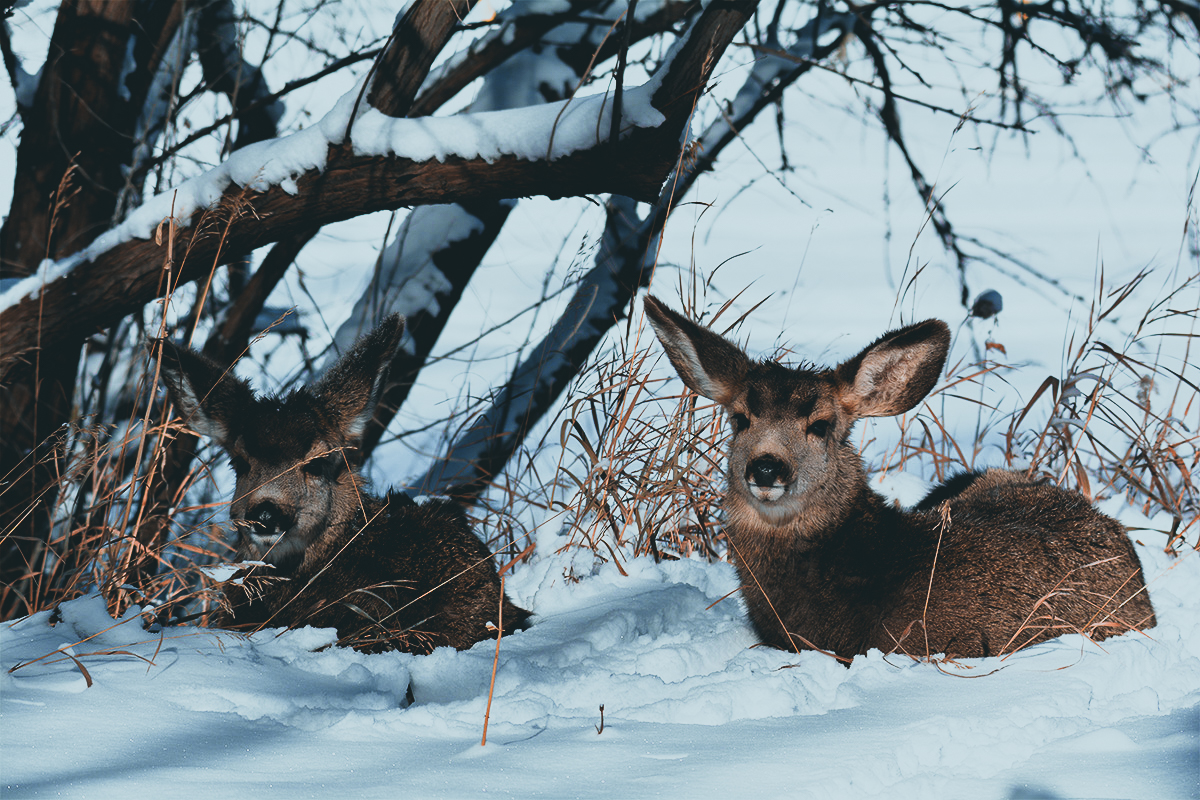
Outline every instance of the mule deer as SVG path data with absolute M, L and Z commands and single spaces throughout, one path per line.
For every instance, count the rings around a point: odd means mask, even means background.
M 874 648 L 913 655 L 989 656 L 1078 630 L 1095 639 L 1156 624 L 1135 551 L 1121 524 L 1100 513 L 1082 496 L 1005 469 L 962 474 L 938 487 L 912 511 L 898 510 L 868 486 L 861 457 L 848 439 L 854 422 L 863 417 L 899 415 L 915 407 L 931 391 L 945 363 L 951 334 L 943 321 L 930 320 L 892 331 L 835 369 L 791 369 L 776 363 L 752 361 L 739 347 L 647 296 L 644 308 L 675 369 L 690 389 L 723 405 L 732 426 L 725 498 L 726 527 L 752 624 L 763 643 L 786 649 L 819 649 L 847 658 Z
M 502 596 L 501 585 L 489 551 L 472 532 L 461 508 L 445 499 L 417 503 L 400 493 L 378 498 L 364 492 L 364 480 L 357 471 L 356 446 L 376 407 L 404 321 L 395 314 L 362 339 L 317 382 L 282 397 L 257 398 L 248 384 L 200 354 L 162 341 L 162 375 L 170 397 L 193 430 L 214 440 L 226 450 L 237 479 L 229 516 L 239 524 L 238 560 L 266 563 L 243 572 L 224 589 L 229 608 L 217 622 L 228 627 L 299 626 L 336 627 L 340 640 L 365 650 L 397 649 L 425 653 L 442 644 L 463 649 L 489 636 L 488 620 L 501 621 L 507 633 L 523 625 L 529 614 Z

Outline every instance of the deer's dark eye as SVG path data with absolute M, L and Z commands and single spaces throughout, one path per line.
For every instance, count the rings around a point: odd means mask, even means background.
M 825 438 L 829 432 L 831 426 L 829 420 L 815 420 L 810 423 L 808 427 L 808 433 L 813 436 L 820 438 Z
M 335 452 L 306 462 L 302 468 L 305 473 L 322 479 L 333 480 L 339 476 L 345 464 L 342 452 Z
M 733 413 L 730 417 L 730 421 L 736 433 L 746 430 L 750 425 L 750 420 L 746 415 L 738 413 Z
M 229 463 L 237 476 L 243 476 L 249 471 L 249 464 L 247 460 L 237 455 L 230 455 L 229 459 Z

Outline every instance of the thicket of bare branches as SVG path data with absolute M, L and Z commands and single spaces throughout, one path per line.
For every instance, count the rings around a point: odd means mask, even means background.
M 0 617 L 23 614 L 101 581 L 118 581 L 122 598 L 148 598 L 189 581 L 163 553 L 186 546 L 176 519 L 200 470 L 193 437 L 150 424 L 162 415 L 140 370 L 146 334 L 192 339 L 212 357 L 233 364 L 258 336 L 304 335 L 293 319 L 273 326 L 272 291 L 295 275 L 297 257 L 322 227 L 377 211 L 410 208 L 375 262 L 356 266 L 374 279 L 333 336 L 335 352 L 388 312 L 404 313 L 411 333 L 392 366 L 392 382 L 366 443 L 369 456 L 425 367 L 453 311 L 521 197 L 596 197 L 606 211 L 603 238 L 573 286 L 567 311 L 460 430 L 416 488 L 471 500 L 499 478 L 531 428 L 540 421 L 653 275 L 658 238 L 700 173 L 722 169 L 722 152 L 748 125 L 776 123 L 783 97 L 814 71 L 838 73 L 862 106 L 864 124 L 880 124 L 906 164 L 938 235 L 959 266 L 962 299 L 967 304 L 971 263 L 1006 258 L 991 245 L 961 235 L 905 141 L 905 109 L 934 109 L 984 129 L 1020 133 L 1032 117 L 1054 117 L 1058 106 L 1025 76 L 1050 64 L 1065 84 L 1096 79 L 1111 103 L 1138 103 L 1150 94 L 1170 94 L 1181 126 L 1197 122 L 1193 65 L 1200 33 L 1200 8 L 1188 0 L 958 4 L 906 0 L 876 3 L 655 0 L 518 1 L 484 20 L 470 0 L 412 0 L 390 30 L 372 31 L 335 0 L 72 0 L 19 5 L 6 0 L 0 48 L 18 107 L 3 129 L 18 140 L 15 181 L 0 243 L 0 385 Z M 395 145 L 420 129 L 399 127 L 384 147 L 370 133 L 400 119 L 431 125 L 456 117 L 495 149 L 418 156 Z M 285 175 L 272 177 L 255 155 L 302 128 L 324 134 L 319 151 Z M 931 62 L 960 77 L 957 104 L 922 75 Z M 95 576 L 95 553 L 116 542 L 121 569 Z M 714 73 L 740 85 L 721 103 L 705 94 Z M 569 138 L 565 118 L 591 113 L 590 136 Z M 317 123 L 336 106 L 349 112 L 336 131 Z M 38 28 L 50 34 L 39 54 L 22 50 Z M 561 100 L 566 107 L 538 116 L 527 110 Z

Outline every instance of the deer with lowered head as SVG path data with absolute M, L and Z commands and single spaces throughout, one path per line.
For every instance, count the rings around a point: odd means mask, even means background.
M 789 650 L 818 649 L 847 659 L 873 648 L 917 656 L 977 657 L 1001 654 L 1073 631 L 1097 639 L 1156 624 L 1133 545 L 1121 524 L 1097 511 L 1085 497 L 1017 472 L 997 469 L 959 474 L 934 489 L 912 510 L 900 510 L 869 487 L 861 458 L 849 436 L 859 418 L 901 415 L 917 406 L 936 384 L 947 357 L 951 335 L 945 323 L 933 319 L 892 331 L 834 369 L 796 368 L 750 359 L 740 347 L 647 296 L 645 311 L 674 368 L 690 389 L 724 407 L 731 426 L 724 508 L 726 527 L 751 622 L 763 643 Z
M 281 397 L 256 397 L 250 386 L 201 354 L 162 340 L 161 374 L 169 396 L 189 428 L 216 441 L 227 453 L 237 481 L 229 515 L 238 527 L 237 559 L 262 564 L 243 570 L 223 587 L 228 607 L 217 620 L 220 626 L 241 628 L 317 626 L 337 628 L 340 641 L 368 651 L 396 649 L 424 654 L 441 645 L 464 649 L 490 636 L 489 622 L 501 623 L 506 633 L 523 626 L 530 615 L 505 598 L 489 549 L 472 532 L 462 508 L 447 500 L 430 500 L 419 504 L 399 492 L 380 498 L 368 493 L 356 459 L 362 433 L 374 413 L 404 322 L 394 314 L 354 345 L 320 380 Z

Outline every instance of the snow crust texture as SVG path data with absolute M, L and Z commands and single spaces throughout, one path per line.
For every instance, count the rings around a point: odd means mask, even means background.
M 1076 636 L 1048 642 L 1011 656 L 935 666 L 873 651 L 846 668 L 819 653 L 791 654 L 756 646 L 736 594 L 736 574 L 729 564 L 629 559 L 623 577 L 612 564 L 593 565 L 590 552 L 544 556 L 508 578 L 511 597 L 537 614 L 531 629 L 502 640 L 487 747 L 479 744 L 495 647 L 486 641 L 463 653 L 442 649 L 422 658 L 396 653 L 369 655 L 334 647 L 331 630 L 266 631 L 247 637 L 187 626 L 149 634 L 135 613 L 113 621 L 98 596 L 64 604 L 59 622 L 45 612 L 0 628 L 1 783 L 4 797 L 131 797 L 166 791 L 177 797 L 429 797 L 675 797 L 904 798 L 1195 798 L 1200 774 L 1200 625 L 1195 588 L 1200 580 L 1200 557 L 1172 559 L 1153 547 L 1139 547 L 1161 624 L 1151 631 L 1106 640 L 1101 648 Z

